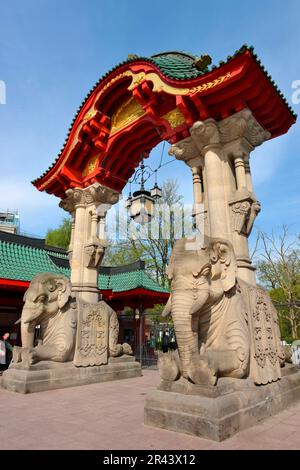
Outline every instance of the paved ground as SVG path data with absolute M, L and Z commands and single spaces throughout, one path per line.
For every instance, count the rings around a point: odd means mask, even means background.
M 0 390 L 0 449 L 145 449 L 149 450 L 194 449 L 300 449 L 300 404 L 290 408 L 273 418 L 266 420 L 261 424 L 248 429 L 221 443 L 206 440 L 143 425 L 143 407 L 146 393 L 158 383 L 158 372 L 153 370 L 145 370 L 142 378 L 124 380 L 25 395 Z

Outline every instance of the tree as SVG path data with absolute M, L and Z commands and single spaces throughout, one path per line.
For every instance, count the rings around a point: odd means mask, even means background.
M 47 245 L 58 247 L 65 249 L 69 249 L 68 248 L 70 242 L 71 232 L 71 228 L 72 224 L 71 219 L 67 218 L 64 218 L 63 221 L 60 226 L 56 229 L 48 229 L 45 240 Z
M 144 257 L 144 252 L 142 247 L 133 245 L 127 240 L 123 240 L 115 242 L 111 241 L 109 242 L 105 252 L 105 256 L 103 260 L 103 265 L 110 266 L 119 266 L 132 263 Z
M 177 218 L 175 213 L 176 209 L 180 214 L 182 211 L 182 201 L 183 197 L 179 194 L 178 183 L 177 179 L 167 179 L 162 186 L 162 196 L 159 202 L 158 210 L 159 214 L 158 226 L 158 237 L 153 237 L 151 230 L 149 238 L 141 238 L 137 241 L 132 239 L 131 243 L 135 246 L 139 245 L 143 250 L 144 255 L 148 258 L 148 269 L 152 271 L 158 283 L 165 287 L 169 287 L 169 282 L 167 272 L 168 261 L 177 236 L 182 237 L 182 224 L 181 217 Z
M 283 335 L 294 339 L 298 338 L 300 323 L 300 237 L 290 237 L 286 226 L 283 226 L 279 237 L 275 236 L 274 231 L 270 236 L 260 231 L 259 235 L 260 243 L 262 248 L 260 258 L 256 263 L 258 278 L 270 291 L 270 295 L 274 303 L 278 310 L 280 323 Z
M 158 215 L 155 219 L 145 226 L 137 226 L 136 238 L 126 232 L 122 234 L 122 241 L 118 242 L 110 242 L 105 259 L 105 264 L 121 264 L 133 262 L 138 259 L 142 259 L 146 262 L 147 270 L 158 283 L 163 286 L 168 287 L 169 283 L 167 273 L 167 267 L 171 251 L 176 239 L 182 237 L 182 218 L 175 215 L 176 209 L 182 215 L 183 206 L 182 201 L 183 197 L 179 193 L 177 180 L 169 179 L 163 183 L 162 190 L 162 196 L 156 206 Z M 125 232 L 127 229 L 127 224 L 123 221 L 122 225 Z

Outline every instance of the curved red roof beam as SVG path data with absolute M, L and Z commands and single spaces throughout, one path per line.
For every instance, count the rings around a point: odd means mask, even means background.
M 190 135 L 188 130 L 194 121 L 210 118 L 221 120 L 245 108 L 249 108 L 261 126 L 271 133 L 271 139 L 285 133 L 296 120 L 296 116 L 250 47 L 244 46 L 234 56 L 209 69 L 201 69 L 195 56 L 180 52 L 168 52 L 147 58 L 132 57 L 109 72 L 96 84 L 80 107 L 70 128 L 65 144 L 53 165 L 40 177 L 33 182 L 37 188 L 64 199 L 66 190 L 71 187 L 85 187 L 97 182 L 121 192 L 140 161 L 143 153 L 149 153 L 153 147 L 163 140 L 174 143 Z

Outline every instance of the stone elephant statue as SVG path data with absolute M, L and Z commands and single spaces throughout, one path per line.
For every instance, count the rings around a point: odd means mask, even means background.
M 237 278 L 237 266 L 232 244 L 226 240 L 204 237 L 203 243 L 195 248 L 196 240 L 182 239 L 175 243 L 171 256 L 168 273 L 171 283 L 171 294 L 162 314 L 163 316 L 172 315 L 178 348 L 178 354 L 161 355 L 159 359 L 159 367 L 162 378 L 171 381 L 177 380 L 180 376 L 196 384 L 215 385 L 218 377 L 226 376 L 236 378 L 248 376 L 252 364 L 256 383 L 264 383 L 259 370 L 257 373 L 257 360 L 259 347 L 263 348 L 262 338 L 255 338 L 255 325 L 253 325 L 256 308 L 253 304 L 254 293 L 249 296 L 249 290 L 253 289 L 255 296 L 258 292 L 263 296 L 267 293 L 257 286 L 251 286 Z M 266 311 L 260 313 L 261 317 L 271 315 L 270 325 L 271 337 L 269 344 L 263 351 L 274 364 L 270 364 L 271 370 L 268 377 L 270 381 L 278 378 L 278 368 L 282 351 L 280 351 L 278 327 L 272 308 L 265 297 Z M 272 349 L 275 355 L 272 359 L 268 351 Z M 259 319 L 264 325 L 264 319 Z
M 50 273 L 42 273 L 33 278 L 24 296 L 25 302 L 20 319 L 22 347 L 15 347 L 13 353 L 12 367 L 17 363 L 29 365 L 42 361 L 65 362 L 74 360 L 78 339 L 78 320 L 79 312 L 83 310 L 81 303 L 72 296 L 71 282 L 66 276 Z M 108 333 L 106 341 L 110 356 L 117 356 L 125 353 L 130 354 L 129 345 L 117 345 L 118 329 L 117 314 L 105 302 L 101 302 L 100 308 L 105 314 L 106 325 Z M 35 335 L 35 328 L 40 325 L 40 338 L 37 345 L 34 345 Z M 89 313 L 98 304 L 85 304 L 85 312 Z

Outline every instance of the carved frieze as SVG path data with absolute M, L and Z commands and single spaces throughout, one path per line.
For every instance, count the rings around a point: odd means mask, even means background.
M 184 116 L 178 108 L 176 107 L 169 112 L 162 116 L 162 118 L 168 121 L 172 129 L 173 129 L 182 124 L 185 123 L 185 118 Z
M 241 111 L 221 121 L 220 121 L 218 125 L 222 143 L 226 143 L 242 138 L 246 138 L 250 144 L 254 147 L 261 145 L 262 143 L 270 137 L 270 133 L 263 129 L 253 116 L 249 109 L 245 109 Z
M 260 204 L 257 200 L 250 196 L 248 197 L 230 202 L 231 212 L 232 230 L 240 234 L 242 233 L 248 236 L 250 235 L 255 219 L 261 208 Z
M 94 240 L 85 245 L 84 249 L 85 261 L 85 265 L 86 267 L 97 268 L 100 266 L 105 253 L 105 249 L 107 245 L 107 243 L 103 240 L 98 240 L 94 239 Z
M 186 138 L 170 147 L 169 154 L 180 160 L 188 161 L 194 158 L 198 155 L 205 152 L 210 146 L 229 145 L 232 141 L 236 148 L 237 142 L 243 141 L 243 143 L 248 142 L 248 150 L 261 144 L 270 137 L 270 133 L 265 130 L 256 120 L 249 109 L 245 109 L 233 115 L 218 122 L 211 118 L 204 121 L 196 121 L 190 129 L 191 138 Z
M 108 338 L 109 318 L 108 311 L 102 303 L 94 304 L 83 302 L 78 302 L 78 320 L 77 339 L 74 360 L 74 364 L 77 366 L 92 366 L 106 364 L 108 361 Z
M 190 130 L 192 138 L 197 147 L 201 153 L 206 146 L 216 145 L 220 145 L 220 137 L 217 122 L 213 119 L 208 119 L 204 122 L 198 121 L 194 123 Z
M 241 284 L 243 293 L 248 296 L 249 302 L 248 322 L 251 335 L 251 359 L 250 368 L 252 371 L 252 375 L 256 384 L 265 384 L 277 380 L 281 377 L 280 367 L 284 361 L 284 356 L 283 356 L 277 319 L 277 313 L 272 303 L 268 293 L 263 289 L 257 286 L 247 286 L 245 291 L 245 285 Z
M 170 156 L 174 156 L 177 160 L 181 160 L 187 162 L 192 159 L 197 157 L 199 154 L 199 152 L 192 138 L 190 137 L 185 139 L 184 139 L 177 143 L 171 146 L 168 152 Z

